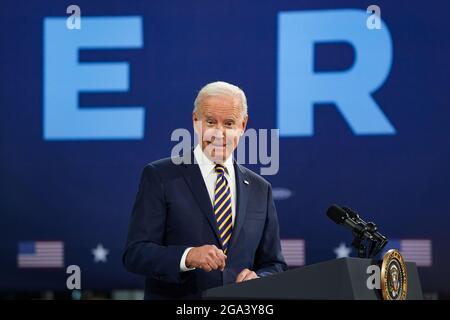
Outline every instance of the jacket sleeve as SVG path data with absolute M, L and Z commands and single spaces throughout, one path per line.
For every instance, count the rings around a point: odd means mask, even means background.
M 164 193 L 164 186 L 154 166 L 150 164 L 143 169 L 138 191 L 133 208 L 129 228 L 125 250 L 123 254 L 122 260 L 125 267 L 128 271 L 148 277 L 153 277 L 160 280 L 177 283 L 182 281 L 183 277 L 180 271 L 180 265 L 181 257 L 188 246 L 168 246 L 164 245 L 164 235 L 166 227 L 166 218 L 167 210 Z
M 269 183 L 267 201 L 267 208 L 268 212 L 262 237 L 255 256 L 254 270 L 258 276 L 262 277 L 287 270 L 287 266 L 281 250 L 281 245 L 279 231 L 279 225 L 275 206 L 272 195 L 272 189 Z

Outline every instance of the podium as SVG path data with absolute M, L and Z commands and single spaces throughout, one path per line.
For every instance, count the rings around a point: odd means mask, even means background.
M 370 275 L 367 271 L 368 266 L 376 264 L 372 259 L 351 258 L 341 258 L 289 270 L 284 272 L 261 278 L 240 283 L 231 284 L 209 289 L 203 292 L 203 299 L 298 299 L 345 300 L 382 300 L 381 290 L 367 288 L 367 281 Z M 417 269 L 415 263 L 406 262 L 408 283 L 407 300 L 422 300 L 423 296 Z

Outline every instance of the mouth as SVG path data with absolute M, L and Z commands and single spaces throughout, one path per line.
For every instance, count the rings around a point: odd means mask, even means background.
M 219 144 L 212 142 L 208 141 L 207 144 L 212 146 L 216 148 L 226 148 L 227 145 L 225 144 Z

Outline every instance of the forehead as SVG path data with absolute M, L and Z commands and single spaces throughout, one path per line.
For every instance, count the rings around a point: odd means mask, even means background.
M 216 96 L 208 96 L 202 99 L 200 103 L 201 110 L 204 115 L 215 116 L 231 116 L 238 117 L 241 112 L 241 107 L 238 98 L 226 95 L 218 95 Z

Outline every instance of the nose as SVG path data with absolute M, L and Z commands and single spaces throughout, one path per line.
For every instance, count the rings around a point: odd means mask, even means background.
M 222 125 L 217 125 L 214 131 L 213 135 L 215 138 L 219 138 L 221 139 L 225 138 L 226 134 L 226 130 L 225 129 Z

